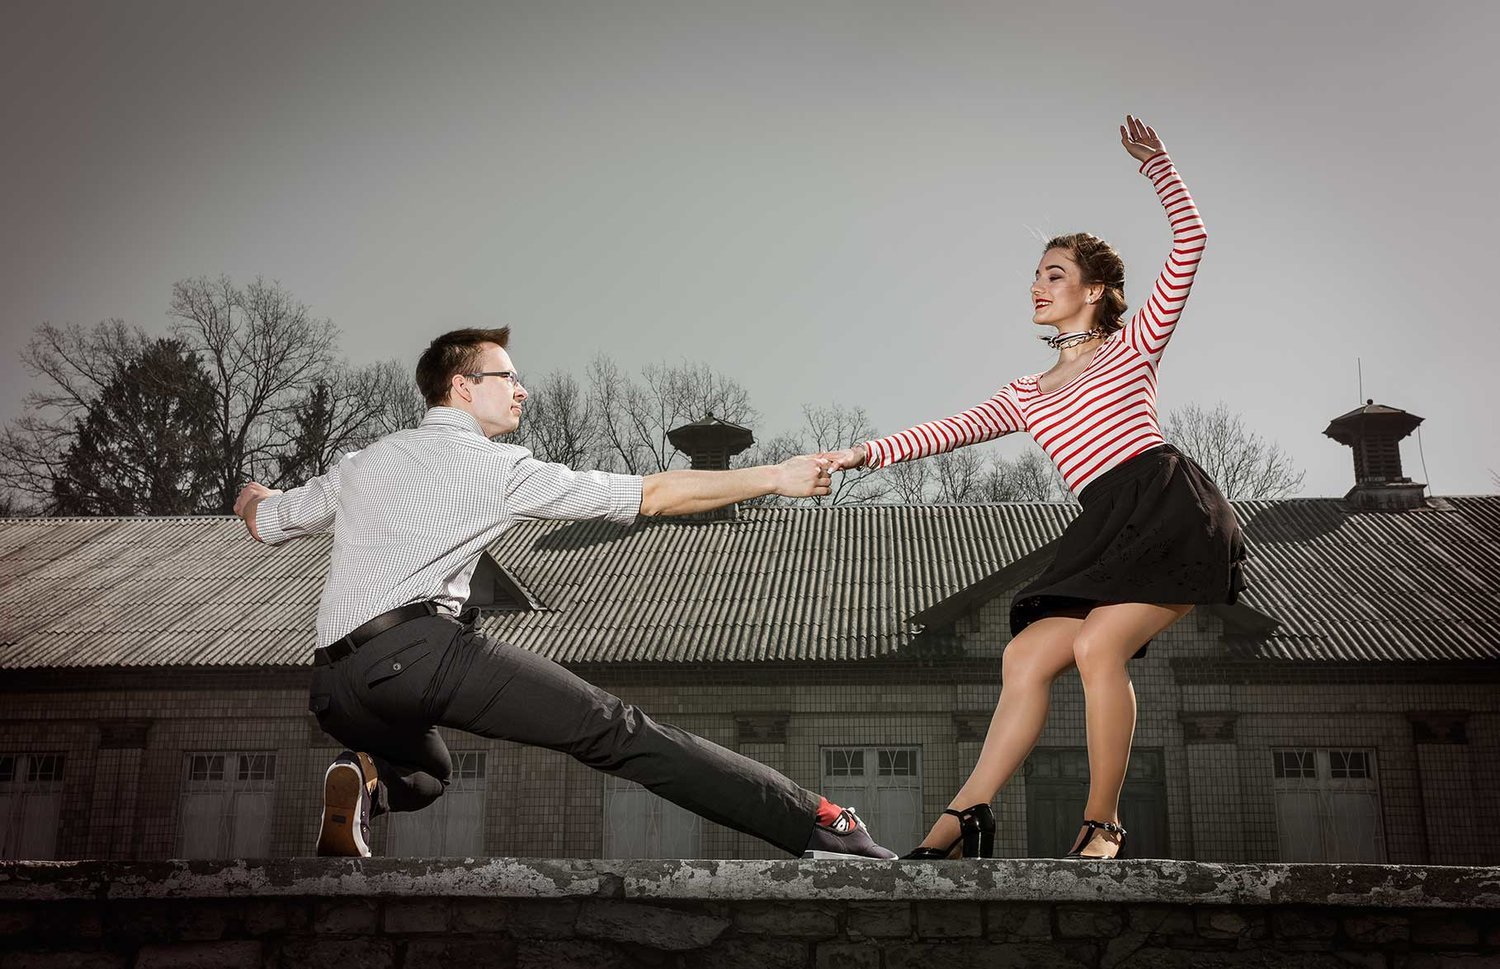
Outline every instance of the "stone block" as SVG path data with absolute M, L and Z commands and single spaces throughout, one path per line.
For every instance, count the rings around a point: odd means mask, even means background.
M 575 924 L 579 910 L 579 903 L 575 902 L 528 900 L 517 900 L 510 903 L 510 922 L 506 929 L 507 933 L 518 939 L 566 939 L 575 937 Z
M 1150 933 L 1133 928 L 1131 928 L 1104 943 L 1098 962 L 1100 969 L 1109 969 L 1127 962 L 1133 957 L 1135 953 L 1150 944 L 1153 937 Z
M 258 941 L 220 941 L 180 944 L 152 944 L 144 946 L 138 951 L 133 969 L 260 969 L 262 962 L 262 944 Z
M 516 963 L 516 943 L 508 939 L 419 939 L 406 943 L 402 969 L 454 969 L 458 967 L 509 967 Z
M 1107 905 L 1059 905 L 1056 909 L 1057 932 L 1060 939 L 1107 939 L 1118 935 L 1125 927 L 1124 915 L 1118 907 Z
M 384 902 L 383 921 L 384 932 L 388 934 L 419 934 L 445 932 L 448 928 L 449 920 L 448 902 L 441 899 L 391 899 Z
M 366 938 L 340 939 L 306 937 L 289 940 L 282 944 L 273 964 L 280 969 L 349 969 L 354 966 L 360 969 L 391 969 L 394 964 L 394 946 L 391 940 Z
M 1055 946 L 1035 944 L 953 943 L 924 943 L 887 946 L 885 953 L 885 969 L 1092 969 L 1092 963 L 1080 961 L 1064 950 Z
M 835 943 L 820 943 L 816 945 L 815 960 L 816 969 L 881 969 L 881 949 L 877 944 Z
M 950 902 L 917 902 L 916 907 L 917 932 L 918 938 L 935 939 L 978 937 L 983 936 L 983 914 L 981 903 L 970 901 Z
M 1478 945 L 1480 937 L 1479 925 L 1461 916 L 1449 913 L 1418 914 L 1411 922 L 1411 940 L 1414 944 L 1428 947 L 1456 949 Z
M 157 901 L 153 900 L 112 905 L 108 911 L 108 934 L 113 939 L 144 944 L 151 942 L 175 943 L 197 941 L 213 941 L 222 938 L 228 923 L 228 911 L 224 905 L 193 900 L 173 901 Z
M 1246 947 L 1224 948 L 1216 950 L 1197 950 L 1157 947 L 1142 948 L 1128 958 L 1114 965 L 1111 969 L 1386 969 L 1385 956 L 1379 952 L 1292 951 L 1276 947 L 1263 948 L 1252 942 Z
M 55 951 L 51 952 L 21 952 L 0 954 L 0 969 L 127 969 L 129 961 L 127 956 L 111 952 L 85 951 L 74 952 Z
M 1333 953 L 1336 959 L 1339 969 L 1346 967 L 1350 969 L 1389 969 L 1385 954 L 1379 951 L 1342 951 Z
M 686 953 L 682 958 L 685 969 L 807 969 L 811 964 L 808 943 L 784 940 L 729 938 L 710 947 Z
M 1202 907 L 1195 911 L 1196 928 L 1199 935 L 1206 939 L 1254 939 L 1263 938 L 1265 934 L 1264 918 L 1252 909 L 1234 909 L 1222 907 Z
M 795 904 L 748 903 L 735 908 L 734 925 L 738 931 L 749 934 L 769 934 L 789 937 L 812 938 L 829 938 L 838 934 L 837 918 L 829 907 L 815 904 Z
M 341 899 L 336 901 L 322 901 L 315 906 L 312 925 L 313 930 L 318 933 L 360 935 L 374 935 L 378 924 L 378 903 L 368 899 Z
M 37 922 L 35 907 L 16 905 L 0 906 L 0 936 L 15 935 L 32 932 Z
M 583 966 L 592 969 L 626 969 L 630 961 L 618 949 L 596 942 L 580 940 L 530 940 L 516 943 L 515 969 L 578 969 Z
M 312 905 L 304 900 L 287 898 L 246 899 L 238 906 L 238 924 L 244 935 L 254 936 L 297 934 L 305 934 L 312 930 Z
M 1023 940 L 1030 939 L 1050 939 L 1052 934 L 1051 909 L 1047 905 L 1023 903 L 995 902 L 984 905 L 988 938 L 996 939 Z
M 847 934 L 852 938 L 901 938 L 911 935 L 913 922 L 911 905 L 903 902 L 856 902 L 848 904 L 846 919 Z
M 1192 911 L 1179 906 L 1153 905 L 1127 905 L 1126 910 L 1127 923 L 1132 930 L 1144 933 L 1153 938 L 1194 935 L 1197 930 Z
M 1338 919 L 1326 913 L 1315 909 L 1288 908 L 1273 910 L 1270 915 L 1270 929 L 1272 937 L 1279 940 L 1324 939 L 1332 939 L 1338 932 Z
M 450 909 L 450 928 L 455 934 L 508 932 L 513 917 L 512 904 L 502 899 L 479 898 L 459 898 L 452 901 Z
M 1392 969 L 1493 969 L 1500 961 L 1494 954 L 1488 954 L 1453 952 L 1449 953 L 1434 952 L 1430 953 L 1412 953 L 1393 956 Z
M 1345 935 L 1352 941 L 1380 945 L 1396 942 L 1408 941 L 1410 937 L 1410 921 L 1403 915 L 1359 914 L 1343 917 L 1343 928 Z
M 612 900 L 586 901 L 582 906 L 575 925 L 578 936 L 642 945 L 660 950 L 679 951 L 701 948 L 714 942 L 730 925 L 729 920 L 700 914 L 690 911 Z
M 49 903 L 31 910 L 34 928 L 38 936 L 45 939 L 56 939 L 66 943 L 75 943 L 80 939 L 98 939 L 104 936 L 104 919 L 98 906 L 84 902 Z

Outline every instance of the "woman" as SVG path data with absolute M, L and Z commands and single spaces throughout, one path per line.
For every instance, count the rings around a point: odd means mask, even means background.
M 1156 370 L 1187 296 L 1207 238 L 1199 214 L 1154 129 L 1130 116 L 1120 130 L 1122 143 L 1154 186 L 1173 229 L 1173 248 L 1149 300 L 1124 323 L 1124 265 L 1110 245 L 1086 233 L 1062 236 L 1048 242 L 1031 287 L 1035 323 L 1057 330 L 1044 340 L 1060 353 L 1054 366 L 1042 373 L 1020 377 L 974 408 L 827 456 L 843 468 L 883 467 L 1026 430 L 1044 448 L 1079 499 L 1083 510 L 1061 536 L 1055 562 L 1015 598 L 1010 617 L 1013 638 L 1003 653 L 1001 695 L 977 764 L 947 810 L 908 858 L 989 855 L 995 823 L 988 804 L 1030 753 L 1044 725 L 1052 680 L 1076 664 L 1085 691 L 1090 790 L 1083 824 L 1068 857 L 1117 858 L 1125 835 L 1117 812 L 1135 725 L 1135 698 L 1126 663 L 1198 603 L 1233 602 L 1242 587 L 1243 539 L 1230 507 L 1202 469 L 1162 439 L 1156 412 Z

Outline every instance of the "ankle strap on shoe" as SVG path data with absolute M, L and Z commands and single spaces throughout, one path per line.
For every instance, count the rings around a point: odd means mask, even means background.
M 1123 837 L 1126 833 L 1125 829 L 1119 825 L 1112 822 L 1104 821 L 1098 821 L 1085 819 L 1084 824 L 1094 828 L 1102 829 L 1109 832 Z

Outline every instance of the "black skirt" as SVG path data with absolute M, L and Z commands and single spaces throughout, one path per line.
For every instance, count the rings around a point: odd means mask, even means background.
M 1082 616 L 1095 605 L 1117 603 L 1186 604 L 1233 603 L 1244 588 L 1245 541 L 1232 508 L 1202 468 L 1172 445 L 1160 445 L 1140 454 L 1093 480 L 1079 496 L 1082 510 L 1059 538 L 1056 559 L 1036 580 L 1016 594 L 1010 616 L 1013 636 L 1038 619 L 1054 615 Z M 1145 655 L 1144 645 L 1135 655 Z

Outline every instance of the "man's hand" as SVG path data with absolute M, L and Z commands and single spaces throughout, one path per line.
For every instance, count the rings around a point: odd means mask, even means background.
M 281 490 L 269 489 L 257 482 L 252 481 L 244 486 L 237 497 L 234 506 L 234 514 L 242 519 L 252 537 L 257 541 L 261 540 L 255 525 L 256 511 L 261 501 L 268 496 L 281 493 Z
M 829 461 L 831 470 L 839 471 L 855 469 L 864 466 L 868 458 L 867 451 L 864 445 L 860 444 L 847 449 L 837 451 L 823 452 L 814 456 Z
M 831 463 L 820 455 L 803 455 L 791 458 L 775 466 L 775 494 L 787 497 L 825 496 L 831 494 Z

